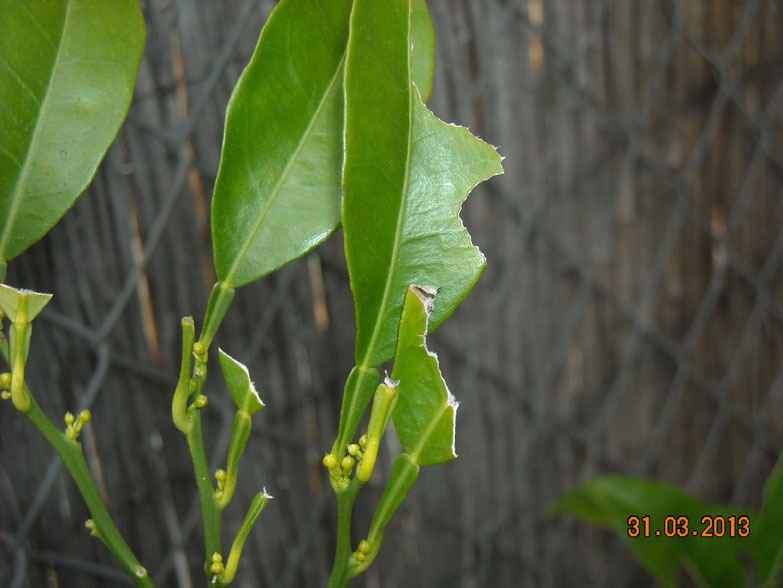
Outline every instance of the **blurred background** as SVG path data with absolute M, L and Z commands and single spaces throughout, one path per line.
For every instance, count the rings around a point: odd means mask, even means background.
M 505 155 L 505 175 L 480 186 L 464 205 L 463 220 L 489 261 L 478 288 L 429 342 L 459 405 L 456 462 L 422 470 L 418 483 L 390 525 L 376 564 L 354 584 L 361 587 L 644 586 L 653 584 L 619 538 L 568 517 L 549 518 L 546 510 L 557 497 L 598 474 L 646 475 L 682 488 L 705 500 L 758 508 L 763 485 L 783 445 L 783 2 L 776 0 L 430 0 L 438 45 L 434 91 L 429 105 L 440 118 L 466 125 Z M 90 405 L 95 419 L 82 435 L 88 459 L 118 525 L 159 586 L 186 588 L 203 584 L 200 514 L 186 441 L 170 422 L 170 401 L 179 364 L 181 316 L 202 317 L 214 277 L 209 230 L 210 198 L 219 160 L 225 104 L 275 2 L 268 0 L 142 0 L 148 36 L 131 113 L 91 187 L 49 236 L 9 265 L 9 283 L 56 294 L 36 324 L 28 373 L 39 403 L 58 423 L 66 410 Z M 319 460 L 335 438 L 343 383 L 353 363 L 353 310 L 339 231 L 325 246 L 256 284 L 240 289 L 216 342 L 248 365 L 267 407 L 256 416 L 236 498 L 225 514 L 226 542 L 232 539 L 253 494 L 265 486 L 275 497 L 247 542 L 236 585 L 258 587 L 324 586 L 331 565 L 336 505 Z M 58 459 L 31 424 L 4 403 L 0 412 L 0 585 L 12 587 L 93 587 L 127 585 L 105 548 L 84 529 L 87 510 Z M 213 469 L 224 461 L 233 415 L 216 363 L 212 366 L 204 431 Z M 376 479 L 359 499 L 353 538 L 363 537 L 383 485 Z M 384 473 L 397 450 L 391 442 L 380 451 Z

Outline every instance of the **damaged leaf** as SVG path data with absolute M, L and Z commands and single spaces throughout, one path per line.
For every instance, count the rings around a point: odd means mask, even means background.
M 391 2 L 383 11 L 376 10 L 372 1 L 356 0 L 352 16 L 345 85 L 346 111 L 343 217 L 346 257 L 355 301 L 357 326 L 356 361 L 362 367 L 378 366 L 394 354 L 398 322 L 408 284 L 437 284 L 441 289 L 438 306 L 429 321 L 433 329 L 446 319 L 474 287 L 486 264 L 483 255 L 473 244 L 459 217 L 462 203 L 476 184 L 502 171 L 501 159 L 493 147 L 471 135 L 467 129 L 441 122 L 424 105 L 413 81 L 410 47 L 414 23 L 411 0 Z
M 322 243 L 336 230 L 341 220 L 341 185 L 343 154 L 343 76 L 352 1 L 313 2 L 309 0 L 283 0 L 273 11 L 263 30 L 252 58 L 236 85 L 227 109 L 223 151 L 213 198 L 212 230 L 215 266 L 220 281 L 230 287 L 245 285 L 267 275 Z M 413 40 L 416 81 L 427 95 L 431 89 L 434 64 L 434 33 L 425 0 L 414 0 L 415 7 Z
M 40 293 L 24 289 L 18 289 L 4 284 L 0 284 L 0 310 L 13 322 L 19 321 L 26 323 L 31 322 L 49 302 L 53 296 L 52 294 Z
M 427 350 L 425 342 L 428 318 L 432 312 L 437 290 L 431 287 L 411 285 L 407 290 L 399 326 L 399 336 L 392 375 L 392 379 L 399 381 L 398 400 L 393 416 L 394 424 L 403 447 L 413 462 L 419 465 L 435 465 L 456 458 L 455 447 L 455 419 L 458 404 L 448 389 L 439 369 L 437 356 Z
M 221 366 L 227 386 L 235 403 L 240 411 L 246 413 L 250 416 L 254 414 L 264 406 L 263 402 L 260 398 L 250 378 L 249 372 L 246 366 L 219 348 L 219 357 Z

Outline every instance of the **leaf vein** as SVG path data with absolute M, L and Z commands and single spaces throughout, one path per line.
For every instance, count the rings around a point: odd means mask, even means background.
M 302 137 L 289 158 L 280 176 L 271 191 L 270 195 L 252 229 L 248 237 L 243 244 L 226 276 L 225 283 L 232 284 L 233 279 L 238 270 L 254 239 L 284 184 L 293 166 L 311 135 L 327 101 L 333 90 L 342 70 L 347 50 L 343 54 L 337 68 L 318 105 Z M 250 174 L 255 186 L 259 186 L 251 173 Z
M 40 123 L 41 113 L 45 114 L 49 100 L 50 95 L 48 91 L 56 74 L 63 52 L 64 40 L 70 21 L 73 3 L 68 3 L 64 17 L 59 42 L 56 46 L 57 50 L 45 91 L 43 101 L 39 102 L 39 116 L 32 135 L 28 149 L 28 155 L 25 159 L 17 181 L 11 194 L 12 200 L 5 224 L 2 228 L 2 235 L 0 239 L 0 261 L 5 260 L 5 253 L 11 234 L 11 229 L 19 212 L 22 199 L 20 195 L 27 183 L 31 165 L 31 158 L 29 154 L 33 152 L 40 138 L 39 134 L 42 127 Z

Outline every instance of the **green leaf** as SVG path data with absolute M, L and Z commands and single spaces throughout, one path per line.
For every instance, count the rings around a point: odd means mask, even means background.
M 743 569 L 737 554 L 738 549 L 744 547 L 748 538 L 729 537 L 729 522 L 725 524 L 725 536 L 700 536 L 708 525 L 701 520 L 705 515 L 718 516 L 749 516 L 744 512 L 722 507 L 709 507 L 696 498 L 678 489 L 649 479 L 618 476 L 596 478 L 563 496 L 553 506 L 551 512 L 555 514 L 569 512 L 596 525 L 612 529 L 623 537 L 651 574 L 667 585 L 673 585 L 678 569 L 682 566 L 703 586 L 744 586 Z M 649 517 L 649 536 L 628 537 L 629 516 Z M 688 517 L 687 537 L 667 536 L 666 517 Z M 675 531 L 674 522 L 669 522 L 669 531 Z M 752 520 L 748 527 L 753 534 Z
M 219 357 L 222 370 L 228 387 L 232 397 L 240 412 L 244 412 L 251 416 L 264 406 L 250 378 L 249 372 L 246 366 L 232 357 L 221 349 L 219 349 Z
M 44 235 L 74 203 L 93 178 L 99 164 L 122 124 L 129 106 L 145 39 L 144 23 L 137 0 L 36 0 L 3 0 L 0 4 L 0 164 L 0 262 L 12 259 Z
M 443 123 L 428 111 L 412 85 L 410 45 L 412 23 L 410 0 L 393 0 L 380 11 L 372 0 L 356 0 L 351 18 L 351 30 L 345 76 L 346 112 L 343 218 L 346 255 L 356 307 L 357 327 L 356 362 L 363 367 L 377 366 L 394 355 L 397 326 L 406 288 L 412 283 L 436 285 L 441 289 L 439 304 L 430 321 L 431 329 L 442 323 L 473 288 L 485 266 L 484 256 L 474 247 L 458 216 L 462 203 L 476 184 L 502 171 L 501 159 L 493 147 L 470 135 L 467 129 Z
M 439 369 L 437 357 L 426 349 L 425 335 L 429 316 L 432 312 L 437 290 L 431 287 L 412 285 L 407 291 L 400 321 L 397 350 L 391 379 L 399 381 L 397 404 L 393 414 L 394 424 L 403 447 L 413 462 L 422 465 L 435 465 L 456 458 L 454 443 L 455 418 L 458 404 L 447 388 Z
M 24 289 L 17 289 L 4 284 L 0 284 L 0 310 L 13 322 L 20 321 L 24 323 L 28 323 L 32 321 L 50 301 L 54 295 L 50 294 L 40 293 Z
M 340 221 L 343 108 L 342 83 L 351 1 L 282 0 L 273 11 L 264 27 L 252 58 L 236 85 L 227 109 L 223 150 L 212 205 L 212 230 L 215 264 L 219 280 L 231 287 L 241 286 L 268 274 L 320 244 L 334 232 Z
M 423 103 L 427 101 L 431 93 L 434 74 L 435 52 L 435 34 L 429 11 L 425 0 L 412 0 L 411 7 L 411 33 L 412 37 L 411 46 L 411 70 L 412 79 L 421 95 Z
M 758 520 L 751 533 L 752 540 L 751 547 L 757 575 L 757 579 L 760 584 L 771 580 L 773 576 L 783 576 L 783 459 L 781 457 L 765 483 L 763 504 Z

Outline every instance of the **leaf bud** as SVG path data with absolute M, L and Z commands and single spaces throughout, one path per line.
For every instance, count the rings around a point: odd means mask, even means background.
M 12 377 L 11 373 L 7 372 L 3 372 L 5 373 L 0 374 L 0 389 L 8 389 L 11 387 Z
M 337 466 L 337 457 L 331 453 L 327 453 L 323 459 L 323 464 L 326 468 L 331 469 Z

